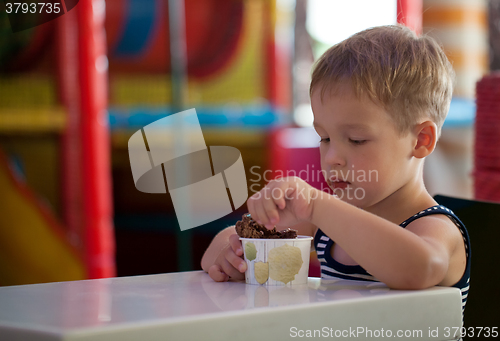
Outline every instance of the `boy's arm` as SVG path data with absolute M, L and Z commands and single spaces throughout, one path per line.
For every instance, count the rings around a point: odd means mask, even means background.
M 404 229 L 394 223 L 344 202 L 337 198 L 315 189 L 298 178 L 293 177 L 272 181 L 258 194 L 251 197 L 247 203 L 250 212 L 255 219 L 269 228 L 273 224 L 284 225 L 299 221 L 306 221 L 318 227 L 333 240 L 353 259 L 379 280 L 393 288 L 402 289 L 419 289 L 437 285 L 453 285 L 463 272 L 464 262 L 459 253 L 463 245 L 460 233 L 451 221 L 442 217 L 423 217 L 411 223 Z M 453 256 L 453 261 L 450 267 L 450 260 Z
M 318 226 L 352 257 L 356 262 L 360 264 L 370 273 L 390 287 L 401 289 L 420 289 L 436 285 L 442 282 L 448 272 L 451 256 L 461 241 L 460 234 L 452 222 L 436 217 L 423 217 L 413 222 L 404 229 L 391 222 L 336 199 L 321 197 L 314 201 L 311 222 Z

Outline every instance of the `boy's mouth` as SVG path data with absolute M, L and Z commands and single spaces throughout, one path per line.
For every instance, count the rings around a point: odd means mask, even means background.
M 337 179 L 328 179 L 327 182 L 329 186 L 333 189 L 344 189 L 352 183 L 345 181 L 344 181 Z

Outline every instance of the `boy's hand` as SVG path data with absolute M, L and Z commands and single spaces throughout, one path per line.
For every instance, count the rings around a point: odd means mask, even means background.
M 247 204 L 248 209 L 253 219 L 271 229 L 276 225 L 286 227 L 294 225 L 302 221 L 309 221 L 312 215 L 314 199 L 319 197 L 323 192 L 314 188 L 298 177 L 288 177 L 270 181 L 262 190 L 256 193 L 248 199 Z
M 227 281 L 230 278 L 238 280 L 245 280 L 246 263 L 243 259 L 243 254 L 242 245 L 237 234 L 233 234 L 228 237 L 229 244 L 225 246 L 216 258 L 214 264 L 209 267 L 208 274 L 214 281 L 221 282 Z

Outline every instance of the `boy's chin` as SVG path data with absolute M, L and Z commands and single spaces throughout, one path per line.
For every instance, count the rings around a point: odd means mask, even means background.
M 367 199 L 364 195 L 360 197 L 358 196 L 354 196 L 352 191 L 349 193 L 341 189 L 333 189 L 333 193 L 342 201 L 350 204 L 360 208 L 363 208 L 367 203 L 366 204 Z
M 364 208 L 366 205 L 367 204 L 363 201 L 365 200 L 361 200 L 353 198 L 341 198 L 339 197 L 340 200 L 347 203 L 357 207 L 360 208 Z

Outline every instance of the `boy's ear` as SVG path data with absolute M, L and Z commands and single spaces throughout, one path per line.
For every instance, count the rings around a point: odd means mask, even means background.
M 437 141 L 437 126 L 433 121 L 427 120 L 415 126 L 414 131 L 416 138 L 416 140 L 412 155 L 417 158 L 423 158 L 431 154 L 435 148 Z

